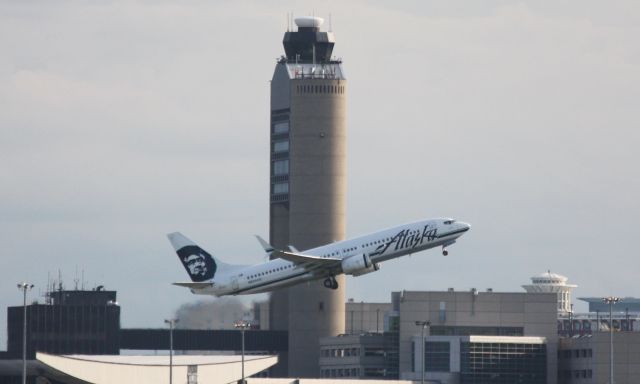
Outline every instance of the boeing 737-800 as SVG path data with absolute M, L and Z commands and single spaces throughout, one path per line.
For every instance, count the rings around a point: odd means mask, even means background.
M 448 255 L 447 247 L 453 243 L 470 228 L 469 224 L 446 218 L 424 220 L 398 226 L 366 235 L 317 247 L 300 252 L 290 246 L 288 250 L 275 249 L 262 239 L 258 239 L 272 260 L 260 264 L 252 265 L 233 265 L 224 263 L 211 255 L 183 235 L 177 232 L 167 235 L 170 241 L 191 278 L 192 282 L 178 282 L 173 284 L 189 288 L 192 293 L 218 296 L 262 293 L 312 280 L 324 279 L 324 286 L 330 289 L 338 288 L 335 276 L 343 273 L 348 275 L 359 276 L 379 270 L 381 262 L 436 247 L 441 246 L 443 255 Z

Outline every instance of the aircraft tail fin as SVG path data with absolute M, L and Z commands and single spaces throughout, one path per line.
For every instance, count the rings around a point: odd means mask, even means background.
M 233 268 L 233 266 L 220 261 L 200 247 L 194 242 L 178 232 L 175 232 L 167 235 L 168 238 L 176 252 L 185 269 L 193 282 L 202 282 L 212 280 L 217 272 Z

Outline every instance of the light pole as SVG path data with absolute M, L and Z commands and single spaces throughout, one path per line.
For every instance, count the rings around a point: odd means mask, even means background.
M 234 323 L 235 328 L 240 330 L 241 334 L 241 344 L 242 364 L 241 362 L 242 369 L 242 373 L 241 384 L 245 384 L 245 375 L 244 364 L 245 344 L 245 340 L 244 335 L 245 329 L 249 328 L 251 326 L 249 322 L 241 321 Z
M 610 375 L 610 379 L 609 383 L 614 384 L 614 369 L 613 346 L 613 333 L 612 310 L 612 306 L 622 300 L 617 297 L 610 296 L 603 298 L 604 303 L 609 304 L 609 321 L 610 343 L 610 369 L 609 371 Z
M 172 384 L 172 368 L 173 362 L 172 364 L 173 348 L 173 330 L 175 326 L 175 325 L 180 320 L 176 319 L 165 319 L 164 322 L 169 325 L 170 329 L 170 353 L 169 358 L 170 356 L 169 363 L 170 372 L 169 375 L 169 384 Z
M 573 323 L 573 304 L 571 304 L 570 307 L 571 308 L 569 313 L 570 327 L 570 331 L 569 336 L 572 337 L 573 337 L 574 326 Z
M 27 310 L 26 303 L 27 291 L 33 288 L 35 286 L 26 282 L 22 282 L 17 284 L 18 288 L 23 291 L 23 339 L 22 374 L 22 384 L 26 384 L 26 379 L 27 375 L 26 370 L 27 340 Z
M 430 321 L 417 321 L 415 322 L 416 326 L 421 326 L 421 341 L 422 339 L 420 351 L 421 349 L 421 384 L 424 384 L 425 380 L 425 331 L 430 324 Z

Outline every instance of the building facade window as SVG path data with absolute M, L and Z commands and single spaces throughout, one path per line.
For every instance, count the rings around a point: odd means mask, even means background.
M 480 326 L 432 326 L 430 329 L 430 335 L 447 336 L 468 336 L 472 335 L 495 336 L 524 336 L 524 327 L 502 327 Z
M 284 140 L 280 141 L 275 141 L 273 144 L 273 152 L 276 153 L 283 152 L 287 152 L 289 149 L 289 141 L 287 140 Z
M 495 343 L 463 342 L 461 346 L 461 384 L 481 383 L 504 384 L 516 383 L 529 384 L 546 383 L 546 344 Z
M 289 131 L 289 122 L 287 121 L 285 122 L 278 122 L 274 124 L 273 133 L 276 134 L 288 133 Z
M 450 372 L 450 342 L 426 342 L 425 349 L 424 363 L 425 371 L 430 372 Z
M 283 160 L 278 160 L 273 162 L 273 174 L 274 176 L 285 175 L 289 174 L 289 161 L 290 160 L 287 159 Z
M 276 194 L 285 194 L 289 192 L 289 184 L 287 183 L 277 183 L 273 184 L 273 193 Z

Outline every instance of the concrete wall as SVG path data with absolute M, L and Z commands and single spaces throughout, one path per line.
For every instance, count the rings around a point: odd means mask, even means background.
M 387 312 L 391 310 L 391 303 L 375 303 L 353 302 L 346 302 L 345 325 L 345 333 L 349 334 L 365 332 L 384 332 L 385 316 Z
M 302 250 L 344 239 L 346 230 L 346 94 L 320 93 L 297 93 L 298 87 L 306 84 L 317 86 L 340 84 L 346 88 L 346 81 L 314 79 L 311 80 L 291 80 L 290 157 L 289 242 Z M 327 336 L 334 336 L 344 332 L 345 276 L 338 276 L 339 289 L 333 290 L 325 288 L 321 280 L 289 288 L 289 376 L 319 377 L 319 338 Z
M 285 249 L 290 244 L 289 239 L 289 205 L 287 201 L 282 203 L 270 203 L 269 241 L 275 248 Z M 271 111 L 286 110 L 290 108 L 289 77 L 285 65 L 277 65 L 271 83 Z M 270 302 L 269 319 L 270 329 L 277 330 L 288 330 L 288 290 L 280 290 L 270 293 Z M 271 141 L 269 145 L 271 149 Z
M 282 248 L 292 245 L 301 250 L 344 239 L 346 226 L 346 90 L 346 81 L 334 79 L 290 79 L 286 70 L 286 64 L 280 62 L 276 67 L 271 86 L 271 105 L 272 117 L 288 115 L 289 127 L 289 195 L 287 201 L 271 203 L 270 216 L 270 241 L 275 247 Z M 345 282 L 344 276 L 338 276 L 338 290 L 325 289 L 322 280 L 299 285 L 272 293 L 270 311 L 270 328 L 280 330 L 287 329 L 289 333 L 288 375 L 304 377 L 319 377 L 319 338 L 327 336 L 334 336 L 344 332 L 344 320 Z M 320 86 L 324 90 L 340 85 L 342 92 L 315 92 Z M 314 92 L 301 92 L 301 86 L 314 86 Z

